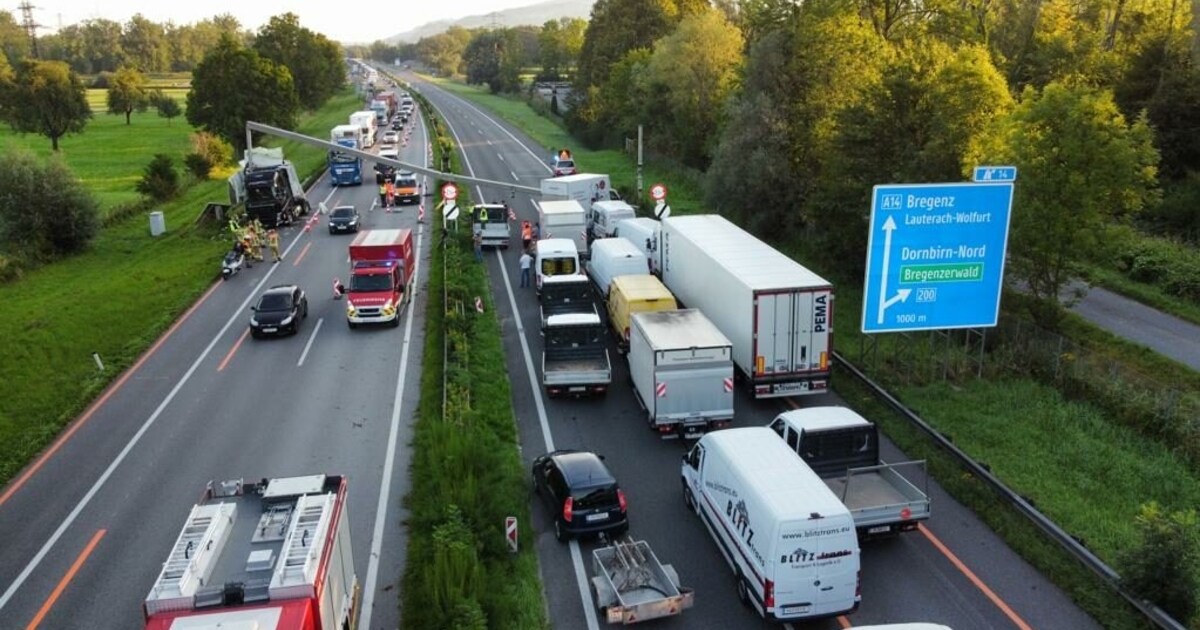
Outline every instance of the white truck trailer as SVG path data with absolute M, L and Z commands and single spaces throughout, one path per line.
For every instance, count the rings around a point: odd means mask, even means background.
M 377 124 L 375 112 L 368 110 L 363 110 L 352 113 L 349 118 L 349 124 L 360 126 L 360 147 L 364 149 L 374 146 L 376 138 Z
M 586 212 L 590 212 L 592 202 L 602 200 L 621 200 L 620 195 L 612 186 L 608 175 L 604 174 L 581 173 L 577 174 L 545 179 L 541 181 L 541 196 L 543 200 L 574 200 L 580 203 Z
M 756 399 L 826 392 L 831 374 L 833 289 L 832 284 L 719 215 L 695 215 L 664 218 L 659 242 L 662 279 L 683 307 L 700 309 L 732 343 L 734 360 Z
M 730 341 L 697 309 L 641 312 L 632 314 L 628 359 L 635 395 L 646 412 L 649 425 L 664 438 L 696 438 L 708 430 L 725 427 L 734 417 L 734 368 Z
M 588 242 L 586 230 L 586 213 L 583 206 L 575 200 L 543 200 L 538 205 L 538 220 L 540 224 L 540 234 L 542 239 L 560 238 L 574 241 L 579 256 L 586 258 L 588 254 Z

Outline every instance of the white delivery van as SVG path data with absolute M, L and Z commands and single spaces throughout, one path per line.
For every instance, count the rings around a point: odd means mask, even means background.
M 540 186 L 542 200 L 563 200 L 572 199 L 579 202 L 584 209 L 589 209 L 594 201 L 603 200 L 620 200 L 620 196 L 612 186 L 607 174 L 581 173 L 577 174 L 550 178 L 542 180 Z
M 581 204 L 574 200 L 544 200 L 538 203 L 538 220 L 540 224 L 540 235 L 543 239 L 550 238 L 560 238 L 575 241 L 577 253 L 582 257 L 586 257 L 588 250 L 588 241 L 586 231 L 586 212 Z
M 545 278 L 550 276 L 580 274 L 579 256 L 574 241 L 563 238 L 551 238 L 538 241 L 536 245 L 535 264 L 536 288 L 539 295 Z
M 631 243 L 624 239 L 600 239 L 592 243 L 591 256 L 585 266 L 588 275 L 598 296 L 603 300 L 607 298 L 610 284 L 614 278 L 624 275 L 646 275 L 648 270 L 646 261 L 639 250 Z
M 661 231 L 661 224 L 659 220 L 643 217 L 620 219 L 614 227 L 612 236 L 628 240 L 638 247 L 648 259 L 650 272 L 655 275 L 660 275 L 660 268 L 657 254 L 659 235 Z
M 589 232 L 592 239 L 605 239 L 613 236 L 618 221 L 635 218 L 636 213 L 633 207 L 621 200 L 604 200 L 592 202 L 588 220 Z
M 762 426 L 719 430 L 707 433 L 684 455 L 681 470 L 685 503 L 697 513 L 736 576 L 738 597 L 768 620 L 790 622 L 840 615 L 855 610 L 861 601 L 859 590 L 860 551 L 851 514 L 819 477 L 770 430 Z

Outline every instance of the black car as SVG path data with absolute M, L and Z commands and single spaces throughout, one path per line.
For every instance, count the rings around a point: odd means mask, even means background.
M 300 321 L 307 317 L 308 307 L 306 295 L 297 285 L 277 285 L 266 291 L 260 298 L 257 304 L 250 309 L 254 312 L 249 324 L 252 337 L 257 338 L 270 335 L 294 334 L 298 332 Z
M 354 206 L 347 205 L 335 207 L 329 214 L 328 227 L 330 234 L 334 234 L 340 232 L 358 232 L 360 216 Z
M 394 131 L 399 131 L 403 129 L 404 121 L 400 117 L 396 117 L 391 124 L 390 128 Z
M 553 516 L 555 535 L 558 540 L 565 541 L 570 538 L 604 533 L 611 538 L 623 535 L 628 529 L 627 505 L 624 493 L 599 456 L 592 452 L 569 450 L 558 450 L 543 455 L 534 461 L 532 471 L 534 491 L 543 498 L 548 509 Z

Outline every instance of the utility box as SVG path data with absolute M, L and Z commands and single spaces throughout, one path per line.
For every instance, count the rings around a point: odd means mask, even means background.
M 150 213 L 149 217 L 150 221 L 150 230 L 151 236 L 157 237 L 165 233 L 165 219 L 162 211 L 155 211 Z

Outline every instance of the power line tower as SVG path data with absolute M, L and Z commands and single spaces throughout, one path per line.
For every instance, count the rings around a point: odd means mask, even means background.
M 490 25 L 492 30 L 496 30 L 499 26 L 498 21 L 499 15 L 496 11 L 491 13 L 486 16 L 490 19 Z
M 37 9 L 27 0 L 22 2 L 19 6 L 22 16 L 22 25 L 25 30 L 30 41 L 32 57 L 36 59 L 40 57 L 37 45 L 37 30 L 41 25 L 37 24 L 33 17 L 33 10 Z

